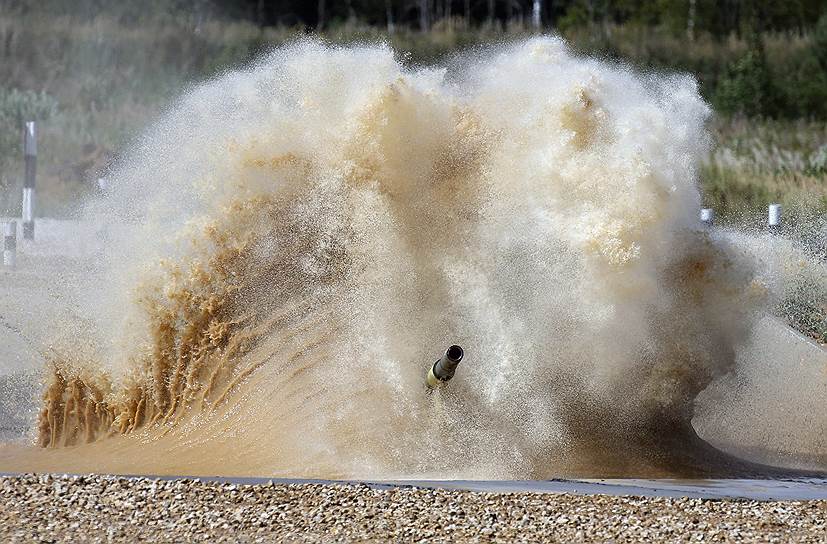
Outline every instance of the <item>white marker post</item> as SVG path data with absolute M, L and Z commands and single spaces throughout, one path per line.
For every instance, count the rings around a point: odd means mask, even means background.
M 34 218 L 35 196 L 36 165 L 37 161 L 37 142 L 36 125 L 34 121 L 30 121 L 25 123 L 24 137 L 25 175 L 24 181 L 22 213 L 23 229 L 23 238 L 27 240 L 34 240 Z
M 781 223 L 782 207 L 780 204 L 770 204 L 768 208 L 768 226 L 769 230 L 775 232 L 779 231 L 781 227 Z
M 8 268 L 14 268 L 16 265 L 16 232 L 17 230 L 15 221 L 8 221 L 4 225 L 3 265 Z
M 532 25 L 535 30 L 540 30 L 542 22 L 541 19 L 542 4 L 541 0 L 533 0 L 532 9 Z
M 713 226 L 714 222 L 714 210 L 710 208 L 704 208 L 700 210 L 700 220 L 703 225 L 707 227 Z

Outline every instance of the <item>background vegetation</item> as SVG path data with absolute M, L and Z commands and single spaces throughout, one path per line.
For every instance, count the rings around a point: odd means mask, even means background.
M 492 41 L 513 39 L 539 32 L 558 32 L 581 52 L 624 61 L 645 70 L 690 72 L 698 78 L 703 94 L 719 114 L 712 127 L 718 146 L 705 165 L 702 179 L 707 204 L 715 207 L 721 219 L 741 218 L 773 201 L 827 210 L 827 143 L 824 124 L 827 119 L 827 8 L 822 0 L 614 0 L 279 0 L 73 0 L 0 0 L 0 189 L 20 186 L 20 125 L 27 119 L 41 120 L 40 212 L 51 215 L 63 214 L 85 193 L 116 151 L 139 133 L 183 86 L 249 60 L 269 48 L 308 32 L 320 32 L 331 42 L 386 40 L 412 64 L 430 64 L 460 49 Z M 18 206 L 18 190 L 1 190 L 0 209 L 13 210 Z
M 697 76 L 701 91 L 717 112 L 710 128 L 717 144 L 705 162 L 701 175 L 705 204 L 715 208 L 720 222 L 761 225 L 768 202 L 781 202 L 793 217 L 811 218 L 827 212 L 827 3 L 820 0 L 193 0 L 0 0 L 0 214 L 18 214 L 23 164 L 19 143 L 23 121 L 40 120 L 39 213 L 52 216 L 68 213 L 84 195 L 94 190 L 94 182 L 121 149 L 158 115 L 181 88 L 249 60 L 268 49 L 303 34 L 317 33 L 333 43 L 386 40 L 411 64 L 431 64 L 463 48 L 545 32 L 561 34 L 580 52 L 622 61 L 647 71 L 685 71 Z M 810 334 L 826 339 L 827 307 L 821 294 L 809 301 Z M 810 230 L 810 246 L 823 253 L 824 226 Z

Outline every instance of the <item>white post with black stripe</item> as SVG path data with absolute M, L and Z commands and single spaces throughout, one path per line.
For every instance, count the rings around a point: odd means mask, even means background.
M 37 161 L 37 139 L 36 124 L 33 120 L 25 123 L 24 134 L 24 144 L 25 174 L 23 192 L 22 219 L 23 225 L 23 238 L 27 240 L 34 240 L 34 233 L 35 229 L 34 222 L 35 196 L 36 167 Z
M 700 210 L 700 220 L 702 224 L 706 227 L 712 227 L 714 223 L 714 210 L 710 208 L 704 208 Z
M 3 266 L 9 268 L 14 268 L 16 265 L 16 237 L 17 232 L 16 221 L 7 221 L 3 227 L 4 240 L 3 251 Z
M 776 232 L 780 231 L 781 227 L 782 207 L 780 204 L 770 204 L 768 208 L 768 227 L 771 232 Z

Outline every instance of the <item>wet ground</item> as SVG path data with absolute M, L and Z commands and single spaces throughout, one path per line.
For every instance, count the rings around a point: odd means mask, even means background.
M 190 476 L 160 476 L 132 475 L 126 479 L 156 479 L 162 481 L 189 480 L 241 485 L 316 485 L 364 485 L 376 489 L 413 488 L 456 490 L 492 493 L 562 493 L 566 494 L 653 497 L 679 497 L 709 499 L 743 499 L 763 501 L 794 500 L 827 500 L 827 475 L 823 478 L 795 477 L 775 479 L 646 479 L 633 478 L 595 479 L 509 480 L 411 480 L 407 479 L 387 481 L 383 480 L 337 480 L 294 478 L 240 478 L 213 476 L 194 477 Z M 18 474 L 0 472 L 0 477 L 14 477 Z
M 526 492 L 587 494 L 597 494 L 617 496 L 666 497 L 680 497 L 714 499 L 787 500 L 814 500 L 827 499 L 827 478 L 794 478 L 777 480 L 763 479 L 715 479 L 693 480 L 649 479 L 598 479 L 531 481 L 448 481 L 396 482 L 401 484 L 432 488 L 459 489 L 476 491 L 509 493 Z

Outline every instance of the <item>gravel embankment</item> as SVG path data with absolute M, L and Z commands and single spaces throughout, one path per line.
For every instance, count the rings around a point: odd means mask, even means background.
M 827 535 L 827 501 L 768 502 L 526 493 L 503 494 L 406 488 L 375 489 L 362 485 L 236 485 L 188 480 L 165 481 L 96 476 L 71 477 L 23 476 L 0 478 L 0 542 L 311 542 L 392 541 L 509 542 L 652 541 L 823 542 Z

